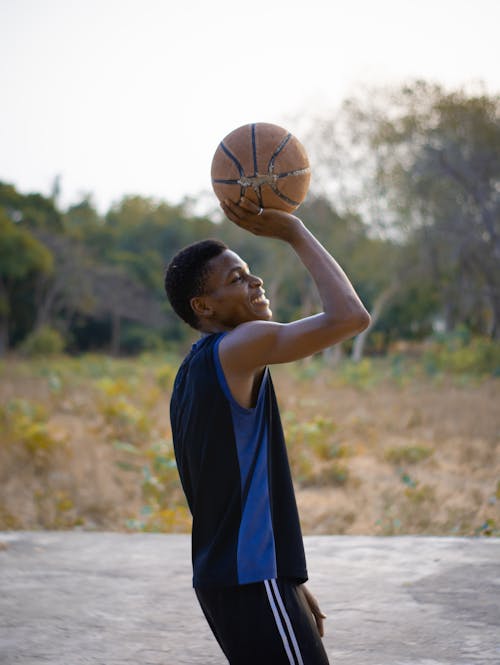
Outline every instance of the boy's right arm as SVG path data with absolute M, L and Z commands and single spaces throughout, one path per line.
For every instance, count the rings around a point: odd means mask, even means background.
M 257 235 L 278 238 L 290 244 L 316 284 L 323 306 L 323 312 L 316 315 L 285 324 L 263 321 L 254 321 L 240 325 L 223 338 L 220 349 L 221 359 L 225 370 L 231 373 L 248 372 L 267 365 L 288 362 L 309 356 L 325 348 L 357 334 L 369 325 L 370 317 L 342 268 L 298 218 L 285 212 L 269 209 L 258 215 L 259 207 L 243 198 L 239 205 L 228 202 L 221 204 L 226 216 L 239 226 Z

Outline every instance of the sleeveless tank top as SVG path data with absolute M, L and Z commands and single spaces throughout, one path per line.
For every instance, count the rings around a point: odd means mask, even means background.
M 229 389 L 219 360 L 218 347 L 224 333 L 205 336 L 194 345 L 180 367 L 175 380 L 170 405 L 170 414 L 175 454 L 180 479 L 193 517 L 192 541 L 193 587 L 234 586 L 283 576 L 302 584 L 308 579 L 301 531 L 278 406 L 269 370 L 265 369 L 254 408 L 245 408 L 236 402 Z

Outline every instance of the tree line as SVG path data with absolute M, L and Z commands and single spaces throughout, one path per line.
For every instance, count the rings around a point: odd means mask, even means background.
M 297 213 L 342 264 L 372 315 L 372 328 L 353 342 L 351 352 L 358 360 L 364 352 L 383 353 L 395 339 L 423 340 L 437 329 L 449 331 L 463 325 L 475 334 L 500 338 L 500 97 L 483 92 L 446 91 L 434 84 L 415 82 L 403 88 L 371 91 L 365 96 L 347 100 L 338 111 L 306 120 L 305 141 L 314 165 L 313 189 Z M 107 350 L 115 354 L 186 345 L 193 336 L 169 309 L 162 286 L 165 266 L 178 249 L 203 237 L 219 237 L 244 257 L 254 271 L 263 277 L 277 320 L 288 320 L 315 312 L 319 305 L 314 286 L 289 249 L 277 241 L 252 237 L 217 215 L 194 215 L 189 200 L 177 205 L 141 196 L 126 196 L 101 215 L 88 196 L 63 210 L 56 197 L 20 191 L 5 181 L 0 184 L 0 353 L 26 346 L 43 337 L 57 340 L 69 351 Z

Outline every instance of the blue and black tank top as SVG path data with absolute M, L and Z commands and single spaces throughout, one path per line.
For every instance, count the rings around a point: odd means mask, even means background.
M 175 454 L 181 482 L 193 517 L 192 538 L 193 581 L 194 587 L 212 587 L 245 584 L 284 576 L 301 584 L 308 579 L 302 537 L 279 411 L 269 370 L 265 369 L 255 406 L 246 409 L 235 401 L 229 389 L 219 360 L 218 347 L 223 334 L 211 334 L 198 341 L 184 360 L 176 376 L 170 406 L 171 421 Z

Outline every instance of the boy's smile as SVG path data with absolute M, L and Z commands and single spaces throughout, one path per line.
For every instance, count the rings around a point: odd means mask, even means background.
M 230 330 L 243 323 L 255 320 L 271 320 L 272 312 L 269 306 L 269 301 L 265 296 L 262 279 L 251 274 L 246 263 L 234 252 L 228 249 L 209 261 L 209 272 L 205 282 L 204 295 L 192 299 L 192 305 L 207 332 L 213 332 L 221 330 Z

